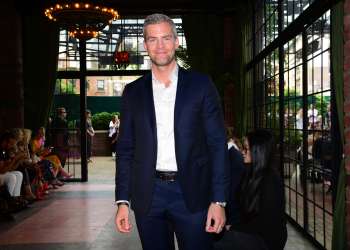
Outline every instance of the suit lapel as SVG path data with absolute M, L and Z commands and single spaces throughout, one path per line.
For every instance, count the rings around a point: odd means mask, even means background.
M 153 94 L 152 83 L 152 74 L 150 73 L 146 76 L 145 81 L 145 90 L 144 107 L 146 119 L 147 120 L 150 122 L 151 130 L 152 128 L 153 135 L 156 135 L 156 124 L 155 111 Z
M 185 70 L 179 67 L 178 80 L 176 96 L 175 104 L 174 119 L 174 129 L 175 129 L 177 124 L 180 119 L 180 115 L 183 108 L 184 108 L 185 88 Z
M 146 119 L 148 118 L 148 120 L 152 129 L 152 131 L 156 140 L 156 122 L 154 102 L 152 83 L 152 75 L 150 72 L 145 78 L 145 90 L 144 107 Z M 185 91 L 185 80 L 186 82 L 185 75 L 185 70 L 179 67 L 178 80 L 176 95 L 174 115 L 174 128 L 176 128 L 176 126 L 180 118 L 181 111 L 183 110 L 185 94 L 184 89 Z

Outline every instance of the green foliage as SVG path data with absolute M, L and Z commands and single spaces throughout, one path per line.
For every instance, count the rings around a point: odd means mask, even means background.
M 77 94 L 76 85 L 75 79 L 58 79 L 56 80 L 55 93 L 64 94 Z
M 301 107 L 302 109 L 302 102 L 303 100 L 301 94 L 297 91 L 293 89 L 285 89 L 284 92 L 284 98 L 285 96 L 284 104 L 284 108 L 285 112 L 288 112 L 293 114 L 294 116 Z
M 108 130 L 109 126 L 109 123 L 114 115 L 120 115 L 119 112 L 107 113 L 109 112 L 100 112 L 102 113 L 97 113 L 92 116 L 92 124 L 94 129 L 97 130 Z
M 319 115 L 325 116 L 327 112 L 327 106 L 330 105 L 330 96 L 323 96 L 320 94 L 318 94 L 314 96 L 314 100 L 311 102 L 314 103 L 315 108 L 319 111 Z
M 284 96 L 288 97 L 287 96 L 295 98 L 296 97 L 301 97 L 301 93 L 300 95 L 299 91 L 292 89 L 284 89 Z
M 69 121 L 68 122 L 68 128 L 71 129 L 75 129 L 76 127 L 76 120 L 71 120 Z

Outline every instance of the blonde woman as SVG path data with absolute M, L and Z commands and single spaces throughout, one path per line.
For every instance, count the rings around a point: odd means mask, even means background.
M 37 132 L 36 134 L 31 141 L 31 146 L 32 152 L 42 160 L 44 159 L 49 161 L 52 163 L 53 167 L 53 173 L 55 177 L 59 174 L 63 177 L 65 178 L 69 178 L 72 176 L 64 170 L 61 164 L 61 162 L 57 155 L 56 155 L 52 153 L 52 149 L 50 148 L 45 147 L 45 129 L 44 127 L 40 127 Z

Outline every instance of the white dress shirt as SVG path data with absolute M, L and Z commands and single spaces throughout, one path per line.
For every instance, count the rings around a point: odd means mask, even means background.
M 230 139 L 227 143 L 228 149 L 229 151 L 231 147 L 233 147 L 237 150 L 240 151 L 239 147 L 237 145 L 233 140 L 234 139 Z
M 116 131 L 116 127 L 117 127 L 116 123 L 113 123 L 113 121 L 110 121 L 109 126 L 109 137 L 112 137 L 113 135 Z
M 177 64 L 170 76 L 170 83 L 167 88 L 164 83 L 160 82 L 152 72 L 152 82 L 153 94 L 155 110 L 157 137 L 157 155 L 156 170 L 161 171 L 177 171 L 177 166 L 175 152 L 174 125 L 174 112 L 178 78 L 178 67 Z
M 158 144 L 157 149 L 157 155 L 156 170 L 161 171 L 177 171 L 177 166 L 175 152 L 174 125 L 174 112 L 178 78 L 178 67 L 177 64 L 170 76 L 170 83 L 168 87 L 165 87 L 165 84 L 156 79 L 152 72 L 152 85 L 156 119 L 157 133 L 157 140 Z M 128 200 L 118 200 L 115 204 L 124 203 L 130 204 Z

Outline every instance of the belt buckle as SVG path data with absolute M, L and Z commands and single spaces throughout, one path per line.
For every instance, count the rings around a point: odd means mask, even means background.
M 174 182 L 176 179 L 176 173 L 169 173 L 160 171 L 156 174 L 157 176 L 157 177 L 163 181 Z
M 173 175 L 170 175 L 166 177 L 166 181 L 173 182 L 175 181 L 175 175 L 171 176 Z

